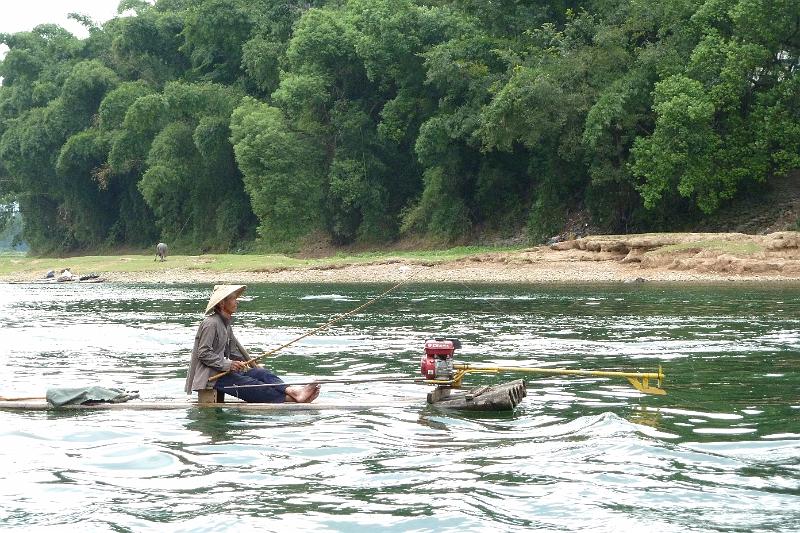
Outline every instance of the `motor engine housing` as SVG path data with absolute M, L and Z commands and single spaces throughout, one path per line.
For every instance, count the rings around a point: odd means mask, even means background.
M 421 360 L 421 373 L 424 379 L 429 380 L 450 380 L 454 377 L 453 356 L 456 348 L 460 348 L 460 342 L 455 339 L 434 339 L 425 341 L 424 353 Z

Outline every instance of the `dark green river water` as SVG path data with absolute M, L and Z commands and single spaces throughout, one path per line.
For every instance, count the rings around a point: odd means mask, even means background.
M 280 352 L 266 364 L 288 380 L 392 373 L 416 377 L 425 340 L 437 336 L 459 337 L 464 347 L 455 354 L 460 362 L 634 371 L 664 368 L 666 396 L 643 396 L 623 380 L 579 377 L 529 377 L 529 393 L 514 413 L 476 415 L 443 411 L 425 404 L 426 386 L 409 383 L 326 385 L 319 401 L 368 404 L 376 399 L 419 399 L 404 406 L 304 413 L 242 413 L 222 409 L 69 413 L 0 411 L 0 529 L 24 531 L 387 531 L 739 531 L 800 531 L 800 285 L 679 286 L 646 283 L 606 285 L 405 285 L 359 314 Z M 184 399 L 182 388 L 194 334 L 211 290 L 207 285 L 0 285 L 2 396 L 43 395 L 47 387 L 96 384 L 136 390 L 146 399 Z M 256 354 L 274 348 L 381 293 L 387 285 L 256 285 L 249 288 L 234 320 L 237 337 Z M 492 384 L 520 376 L 468 376 L 469 385 Z

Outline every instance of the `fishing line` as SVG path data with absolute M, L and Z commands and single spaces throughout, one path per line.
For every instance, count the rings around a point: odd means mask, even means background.
M 484 300 L 484 303 L 492 307 L 497 311 L 501 313 L 505 313 L 505 311 L 490 301 L 488 300 Z M 474 292 L 474 288 L 468 286 L 464 281 L 460 281 L 457 283 L 466 289 L 471 292 Z M 500 274 L 512 266 L 512 263 L 506 262 L 505 266 L 496 272 Z
M 249 366 L 254 365 L 259 359 L 270 356 L 287 347 L 301 340 L 327 328 L 337 322 L 366 308 L 407 282 L 421 270 L 421 266 L 404 279 L 369 301 L 357 307 L 330 320 L 324 324 L 276 348 L 257 357 L 251 357 L 247 352 L 242 345 L 237 342 L 238 347 L 243 355 L 249 358 L 244 362 Z M 231 371 L 225 371 L 210 377 L 208 381 L 214 381 L 227 374 Z
M 484 300 L 484 303 L 489 305 L 502 315 L 506 313 L 506 311 L 502 309 L 496 304 L 489 300 Z M 508 259 L 504 267 L 495 272 L 500 273 L 504 272 L 514 264 Z M 474 292 L 473 288 L 469 287 L 467 284 L 462 281 L 460 281 L 457 283 L 469 291 Z M 659 365 L 659 375 L 661 372 L 661 368 Z M 638 386 L 634 385 L 638 390 Z M 661 381 L 659 380 L 659 386 Z

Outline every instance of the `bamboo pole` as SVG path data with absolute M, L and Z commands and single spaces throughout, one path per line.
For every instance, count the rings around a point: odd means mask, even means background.
M 487 373 L 510 372 L 533 373 L 556 375 L 572 375 L 602 377 L 646 378 L 653 379 L 664 379 L 663 371 L 653 372 L 634 372 L 587 370 L 556 368 L 532 367 L 507 367 L 477 366 L 466 364 L 454 364 L 454 368 L 458 370 L 464 370 L 468 372 L 483 372 Z
M 601 377 L 619 377 L 626 378 L 633 387 L 646 394 L 665 395 L 666 391 L 661 388 L 661 383 L 665 376 L 660 366 L 657 372 L 633 372 L 567 369 L 561 368 L 525 367 L 476 366 L 462 363 L 458 363 L 453 365 L 456 371 L 455 376 L 449 380 L 428 380 L 428 383 L 437 384 L 451 384 L 460 388 L 464 376 L 468 373 L 495 373 L 506 372 L 535 373 L 553 375 L 567 375 Z M 659 386 L 650 386 L 649 379 L 656 379 Z
M 0 401 L 17 401 L 38 400 L 44 400 L 47 398 L 45 397 L 8 397 L 0 396 Z

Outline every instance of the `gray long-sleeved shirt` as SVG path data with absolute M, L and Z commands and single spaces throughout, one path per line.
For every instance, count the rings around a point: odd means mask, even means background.
M 230 320 L 225 319 L 222 315 L 215 312 L 203 319 L 197 331 L 186 380 L 185 389 L 187 394 L 207 388 L 209 377 L 214 374 L 229 371 L 232 360 L 246 361 L 247 357 L 242 354 L 238 348 L 239 344 L 232 332 Z

